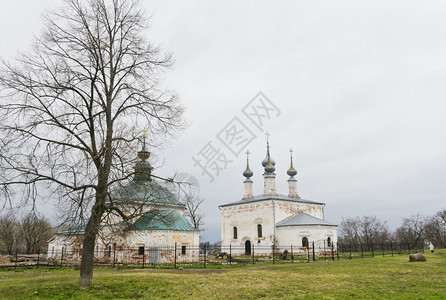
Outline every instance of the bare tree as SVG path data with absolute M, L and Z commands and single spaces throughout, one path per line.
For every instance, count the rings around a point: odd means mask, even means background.
M 6 252 L 9 256 L 13 254 L 17 247 L 18 233 L 18 224 L 16 220 L 12 217 L 13 216 L 9 214 L 0 218 L 0 249 Z
M 183 197 L 182 201 L 186 206 L 186 210 L 185 215 L 190 221 L 195 229 L 201 229 L 202 231 L 204 224 L 204 214 L 201 210 L 200 206 L 204 202 L 204 198 L 200 198 L 199 195 L 191 194 L 187 194 Z
M 403 218 L 401 226 L 397 228 L 395 233 L 395 237 L 398 241 L 407 245 L 410 249 L 414 247 L 421 241 L 424 239 L 425 225 L 426 221 L 425 217 L 418 213 L 407 218 Z
M 82 261 L 80 271 L 80 285 L 92 285 L 94 246 L 103 214 L 111 211 L 126 219 L 120 208 L 107 200 L 113 186 L 133 175 L 131 168 L 136 158 L 131 151 L 135 149 L 141 127 L 148 128 L 149 146 L 154 147 L 160 146 L 157 142 L 173 134 L 184 125 L 182 118 L 183 109 L 178 103 L 176 97 L 160 89 L 158 79 L 160 71 L 172 64 L 171 55 L 162 53 L 160 49 L 148 42 L 144 34 L 148 24 L 136 0 L 66 0 L 64 7 L 49 13 L 46 17 L 46 25 L 42 34 L 36 41 L 31 52 L 20 56 L 13 62 L 3 62 L 0 72 L 1 101 L 0 106 L 0 134 L 2 138 L 0 145 L 0 180 L 3 192 L 8 196 L 17 191 L 17 186 L 23 187 L 20 194 L 22 201 L 35 201 L 40 198 L 57 197 L 65 212 L 67 222 L 85 224 Z
M 179 202 L 183 203 L 186 209 L 184 214 L 186 218 L 188 218 L 194 228 L 199 230 L 203 230 L 204 224 L 204 214 L 201 208 L 202 203 L 204 202 L 204 198 L 200 198 L 200 186 L 198 181 L 193 175 L 186 173 L 180 173 L 175 175 L 174 179 L 170 182 L 166 184 L 166 187 L 175 195 Z
M 386 222 L 382 222 L 375 216 L 365 216 L 361 219 L 360 224 L 362 241 L 367 245 L 368 245 L 374 242 L 377 238 L 378 237 L 384 234 L 387 230 L 386 226 Z
M 342 219 L 340 228 L 340 232 L 343 237 L 354 245 L 358 244 L 369 245 L 378 240 L 378 238 L 380 243 L 387 238 L 389 234 L 387 227 L 386 222 L 382 222 L 375 216 L 364 216 L 361 218 L 358 217 L 354 218 L 350 218 Z
M 22 219 L 20 223 L 20 235 L 22 240 L 24 241 L 26 253 L 40 253 L 44 249 L 46 249 L 47 241 L 51 238 L 53 234 L 52 227 L 48 220 L 42 217 L 38 217 L 34 212 L 31 212 Z
M 442 209 L 444 210 L 438 212 L 431 218 L 427 219 L 425 227 L 425 234 L 427 239 L 437 248 L 446 248 L 446 209 Z
M 342 218 L 342 220 L 339 229 L 341 238 L 356 247 L 356 245 L 360 243 L 359 236 L 359 218 L 355 217 L 357 218 Z

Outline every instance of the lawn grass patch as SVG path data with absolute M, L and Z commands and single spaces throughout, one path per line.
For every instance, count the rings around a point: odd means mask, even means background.
M 225 267 L 206 269 L 123 269 L 96 268 L 92 287 L 83 288 L 78 286 L 79 269 L 38 269 L 6 270 L 0 271 L 0 298 L 7 299 L 27 298 L 46 299 L 77 299 L 96 298 L 113 299 L 172 298 L 218 298 L 222 299 L 233 298 L 297 298 L 320 299 L 369 298 L 404 299 L 445 299 L 446 281 L 446 251 L 442 250 L 434 253 L 426 253 L 427 262 L 408 262 L 408 255 L 389 257 L 381 257 L 335 261 L 324 261 L 307 263 L 255 265 L 246 265 L 242 267 Z

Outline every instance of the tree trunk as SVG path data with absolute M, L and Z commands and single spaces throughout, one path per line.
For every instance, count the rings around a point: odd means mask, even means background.
M 80 275 L 79 284 L 82 286 L 88 286 L 92 285 L 94 258 L 95 236 L 91 237 L 91 234 L 85 234 L 83 245 L 82 257 L 80 271 Z
M 82 257 L 80 271 L 80 275 L 79 284 L 82 286 L 88 286 L 92 285 L 93 272 L 94 262 L 94 251 L 96 238 L 100 224 L 101 218 L 105 210 L 104 204 L 105 200 L 105 197 L 101 197 L 104 199 L 98 199 L 92 209 L 92 214 L 89 220 L 85 229 L 84 235 Z

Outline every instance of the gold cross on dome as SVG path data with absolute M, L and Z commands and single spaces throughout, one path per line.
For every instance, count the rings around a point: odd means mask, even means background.
M 143 146 L 145 149 L 146 143 L 147 133 L 147 129 L 144 128 L 143 131 Z

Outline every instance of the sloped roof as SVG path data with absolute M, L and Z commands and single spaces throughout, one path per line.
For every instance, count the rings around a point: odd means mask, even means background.
M 338 226 L 336 225 L 305 213 L 300 213 L 293 216 L 286 220 L 279 223 L 276 227 L 291 226 L 302 226 L 315 225 L 334 226 Z
M 85 232 L 85 227 L 83 226 L 75 226 L 77 227 L 72 227 L 64 229 L 57 230 L 55 234 L 64 235 L 83 235 Z
M 131 229 L 132 230 L 168 230 L 191 231 L 196 231 L 196 230 L 185 217 L 178 212 L 173 210 L 154 210 L 143 215 L 143 216 L 136 220 Z
M 295 198 L 280 194 L 266 196 L 262 194 L 263 195 L 258 195 L 251 198 L 246 199 L 226 204 L 221 205 L 218 207 L 224 207 L 228 206 L 244 204 L 249 203 L 261 201 L 274 200 L 278 200 L 294 202 L 305 203 L 321 205 L 325 205 L 324 203 L 307 200 L 300 198 Z

